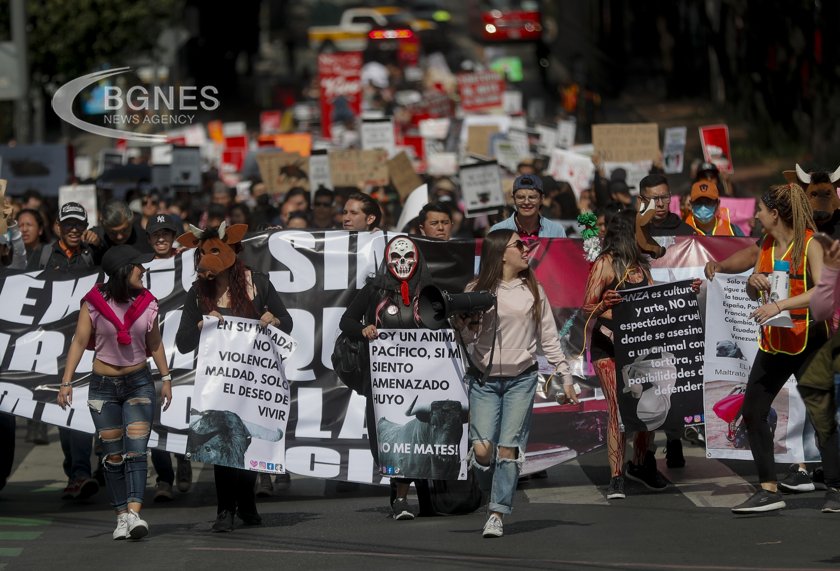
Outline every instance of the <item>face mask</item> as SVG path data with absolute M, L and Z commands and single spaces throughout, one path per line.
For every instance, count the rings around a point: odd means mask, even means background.
M 715 211 L 715 207 L 707 205 L 694 205 L 692 209 L 694 217 L 702 223 L 707 223 L 711 221 L 714 217 Z

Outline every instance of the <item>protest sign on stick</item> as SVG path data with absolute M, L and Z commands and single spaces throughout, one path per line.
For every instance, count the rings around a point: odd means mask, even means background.
M 728 126 L 722 124 L 718 125 L 703 126 L 699 128 L 701 144 L 705 160 L 716 165 L 720 171 L 731 175 L 734 171 L 732 160 Z
M 384 185 L 388 183 L 387 151 L 379 149 L 367 150 L 346 149 L 329 152 L 329 167 L 332 180 L 334 186 L 354 186 L 359 187 Z
M 387 161 L 387 166 L 390 178 L 399 195 L 402 202 L 418 187 L 422 184 L 421 178 L 417 175 L 411 162 L 406 153 L 403 151 Z
M 379 466 L 383 475 L 435 479 L 466 479 L 468 399 L 462 381 L 465 371 L 462 350 L 457 341 L 454 330 L 403 329 L 387 330 L 380 329 L 378 339 L 370 342 L 371 384 L 379 449 Z
M 284 364 L 298 344 L 288 335 L 273 326 L 264 327 L 256 320 L 226 316 L 222 322 L 215 318 L 205 316 L 201 333 L 186 453 L 191 460 L 255 471 L 277 473 L 285 473 L 285 434 L 290 411 L 290 387 L 284 371 Z

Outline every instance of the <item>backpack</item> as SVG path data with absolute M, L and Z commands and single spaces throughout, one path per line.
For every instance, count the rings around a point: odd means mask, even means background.
M 370 373 L 370 366 L 367 340 L 360 340 L 349 337 L 346 333 L 341 332 L 336 340 L 331 360 L 335 373 L 346 386 L 360 395 L 364 394 L 365 383 Z
M 472 469 L 467 471 L 467 480 L 428 480 L 432 509 L 437 515 L 461 515 L 473 513 L 482 505 L 482 493 Z

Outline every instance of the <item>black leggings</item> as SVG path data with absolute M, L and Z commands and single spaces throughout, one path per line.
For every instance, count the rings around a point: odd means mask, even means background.
M 768 422 L 768 415 L 773 401 L 789 377 L 793 374 L 798 379 L 802 376 L 810 359 L 827 339 L 824 325 L 816 326 L 812 324 L 807 345 L 803 351 L 796 355 L 772 354 L 759 350 L 754 361 L 748 381 L 743 404 L 742 412 L 750 446 L 759 477 L 759 482 L 775 482 L 777 478 L 775 468 L 773 436 Z
M 214 473 L 217 498 L 217 513 L 225 511 L 236 513 L 238 508 L 239 514 L 250 515 L 257 514 L 255 498 L 255 484 L 257 477 L 257 472 L 224 466 L 214 465 Z

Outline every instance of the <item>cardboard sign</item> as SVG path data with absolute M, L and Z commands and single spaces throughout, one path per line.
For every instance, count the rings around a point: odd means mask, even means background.
M 64 204 L 68 202 L 76 202 L 86 209 L 88 219 L 88 227 L 94 227 L 98 225 L 98 213 L 96 185 L 66 185 L 59 187 L 59 204 Z
M 498 73 L 488 70 L 469 73 L 458 73 L 457 78 L 457 85 L 463 111 L 472 111 L 493 109 L 502 107 L 505 87 L 505 82 Z
M 349 149 L 329 152 L 329 167 L 334 187 L 341 186 L 354 186 L 361 189 L 367 186 L 379 186 L 388 184 L 387 152 L 381 149 L 373 150 L 357 150 Z
M 361 83 L 361 70 L 363 61 L 361 52 L 341 52 L 339 53 L 323 53 L 318 55 L 318 68 L 322 135 L 326 138 L 331 138 L 331 127 L 333 123 L 353 119 L 359 115 L 361 111 L 362 94 Z
M 308 164 L 308 159 L 296 153 L 270 152 L 263 152 L 256 155 L 261 177 L 270 194 L 284 194 L 294 187 L 300 187 L 309 190 L 309 177 L 307 172 Z
M 579 198 L 582 191 L 590 187 L 592 182 L 595 169 L 594 165 L 589 157 L 561 149 L 555 147 L 551 154 L 547 173 L 558 181 L 565 181 L 570 184 L 577 198 Z
M 199 147 L 179 147 L 177 146 L 172 148 L 170 170 L 170 182 L 173 187 L 187 187 L 197 189 L 201 187 L 201 156 Z
M 467 142 L 465 150 L 467 154 L 488 158 L 492 156 L 491 141 L 493 135 L 499 132 L 499 127 L 495 125 L 467 125 Z
M 705 160 L 716 165 L 721 172 L 731 174 L 735 171 L 732 162 L 728 125 L 711 125 L 700 127 L 699 130 L 701 144 Z
M 499 211 L 504 205 L 504 197 L 502 192 L 500 167 L 496 161 L 491 161 L 460 166 L 460 173 L 461 190 L 466 212 L 465 216 L 469 218 L 485 213 Z
M 416 173 L 408 156 L 405 152 L 401 152 L 387 162 L 387 166 L 390 178 L 399 195 L 402 202 L 417 188 L 422 184 L 422 180 Z
M 658 135 L 658 126 L 654 123 L 635 123 L 633 124 L 597 124 L 592 126 L 592 137 L 595 151 L 602 161 L 623 162 L 633 162 L 645 160 L 654 160 L 658 158 L 660 151 Z
M 677 174 L 682 172 L 684 168 L 684 155 L 687 136 L 687 127 L 675 127 L 665 129 L 663 149 L 663 158 L 664 170 L 666 174 Z
M 393 157 L 395 153 L 396 142 L 395 137 L 393 118 L 379 118 L 377 119 L 363 119 L 361 127 L 361 141 L 362 149 L 366 150 L 381 149 L 387 151 L 389 157 Z
M 313 201 L 314 199 L 314 193 L 319 187 L 323 187 L 332 190 L 333 186 L 330 174 L 328 150 L 314 150 L 309 158 L 309 183 Z

